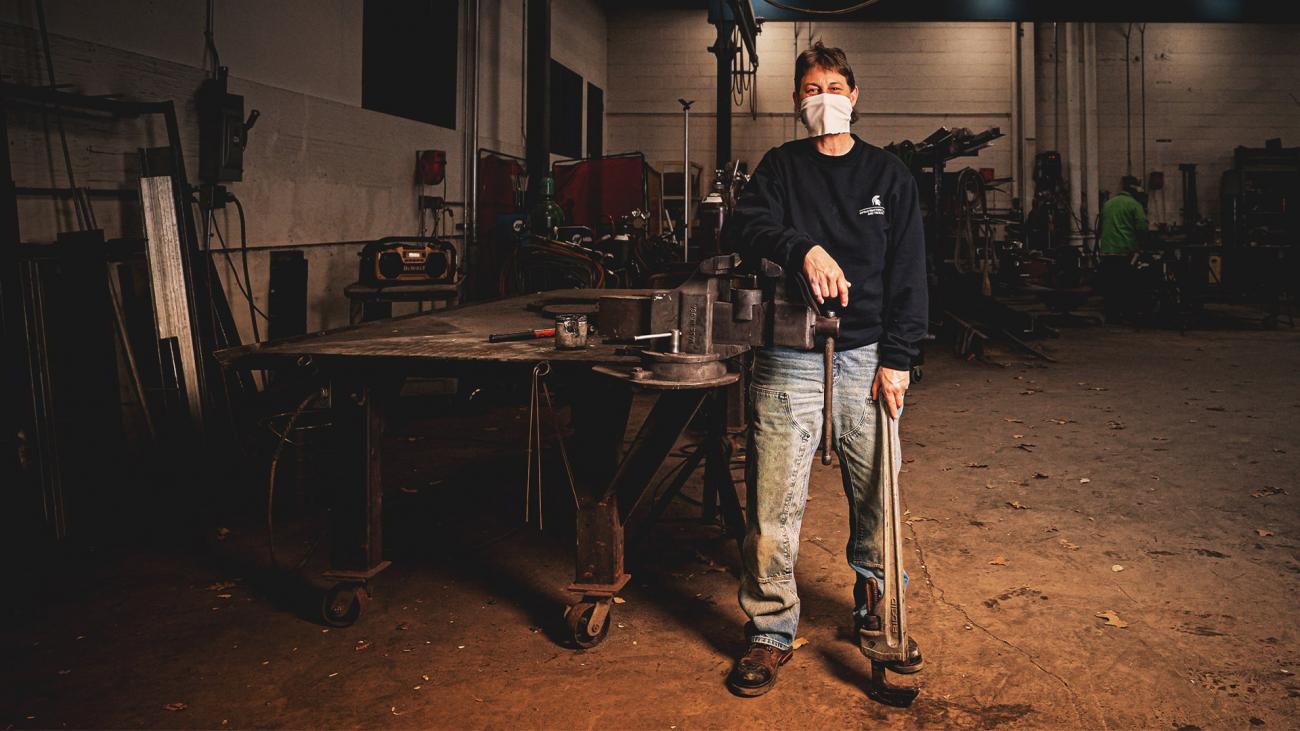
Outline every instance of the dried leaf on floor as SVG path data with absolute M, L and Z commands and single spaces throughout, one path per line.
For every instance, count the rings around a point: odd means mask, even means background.
M 1002 556 L 997 556 L 988 562 L 989 565 L 1002 566 L 1008 565 L 1006 559 Z
M 1049 479 L 1049 475 L 1041 472 L 1035 472 L 1034 479 Z
M 1119 618 L 1119 617 L 1114 611 L 1108 610 L 1094 615 L 1105 620 L 1105 625 L 1120 628 L 1126 628 L 1130 626 L 1127 622 Z
M 989 464 L 985 463 L 970 462 L 965 465 L 966 467 L 971 468 L 979 469 L 984 468 L 988 468 Z
M 404 631 L 409 630 L 410 626 L 409 622 L 401 622 L 396 625 L 396 629 L 399 631 Z
M 801 637 L 795 639 L 791 646 L 791 650 L 797 650 L 802 647 L 808 644 L 810 642 L 805 638 Z
M 365 639 L 361 639 L 356 642 L 354 649 L 354 651 L 362 651 L 367 649 L 371 646 L 371 642 Z
M 1053 423 L 1060 425 L 1064 425 L 1073 422 L 1069 419 L 1064 419 L 1048 418 L 1047 421 Z
M 1259 537 L 1267 537 L 1275 535 L 1272 531 L 1265 529 L 1261 528 L 1257 528 L 1255 531 Z
M 1027 505 L 1023 505 L 1018 501 L 1008 501 L 1006 504 L 1014 509 L 1023 510 L 1029 509 Z
M 1063 538 L 1058 540 L 1062 547 L 1068 550 L 1078 550 L 1079 546 L 1073 543 L 1066 539 Z
M 625 604 L 626 600 L 622 597 L 618 596 L 614 596 L 612 600 L 614 604 Z
M 1015 423 L 1019 424 L 1024 423 L 1023 420 L 1015 418 L 1008 417 L 1004 417 L 1004 420 L 1010 423 Z
M 1286 494 L 1286 490 L 1284 489 L 1271 486 L 1266 486 L 1250 493 L 1252 498 L 1260 498 L 1271 495 Z
M 1114 430 L 1121 430 L 1125 428 L 1124 424 L 1118 421 L 1113 420 L 1109 420 L 1107 423 L 1108 428 Z
M 188 707 L 186 703 L 182 702 L 175 702 L 163 705 L 164 710 L 175 712 L 184 710 Z

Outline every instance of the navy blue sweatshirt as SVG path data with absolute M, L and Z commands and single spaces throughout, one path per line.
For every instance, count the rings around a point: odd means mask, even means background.
M 832 156 L 817 152 L 812 139 L 794 140 L 766 153 L 738 200 L 723 236 L 748 264 L 764 257 L 784 267 L 787 273 L 801 273 L 805 255 L 814 245 L 821 245 L 840 266 L 851 284 L 848 308 L 833 304 L 841 316 L 841 335 L 836 341 L 836 350 L 846 350 L 878 342 L 880 364 L 898 370 L 910 369 L 929 322 L 924 237 L 916 183 L 908 168 L 897 157 L 854 136 L 854 146 L 844 155 Z

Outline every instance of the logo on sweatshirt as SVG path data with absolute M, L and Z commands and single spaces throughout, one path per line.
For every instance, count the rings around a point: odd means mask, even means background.
M 881 203 L 880 195 L 873 195 L 871 199 L 871 205 L 859 210 L 859 215 L 883 215 L 885 210 Z

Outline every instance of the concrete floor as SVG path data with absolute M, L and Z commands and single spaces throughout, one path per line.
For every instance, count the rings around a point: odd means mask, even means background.
M 366 616 L 352 629 L 327 629 L 308 620 L 311 596 L 255 568 L 265 552 L 256 516 L 196 550 L 134 549 L 81 556 L 74 575 L 45 589 L 40 615 L 0 628 L 0 728 L 67 727 L 847 728 L 868 725 L 971 728 L 1295 728 L 1300 721 L 1300 636 L 1294 599 L 1300 586 L 1300 429 L 1300 334 L 1292 330 L 1173 333 L 1094 327 L 1046 344 L 1061 362 L 1050 365 L 1005 352 L 991 354 L 998 363 L 966 363 L 936 350 L 909 403 L 904 429 L 910 624 L 929 658 L 921 696 L 909 711 L 881 708 L 862 694 L 865 665 L 848 634 L 851 574 L 843 562 L 846 507 L 835 468 L 815 467 L 798 569 L 806 640 L 769 695 L 747 701 L 728 694 L 722 682 L 741 643 L 734 550 L 713 527 L 693 523 L 686 503 L 630 551 L 633 577 L 606 643 L 580 652 L 560 645 L 571 540 L 559 476 L 548 481 L 547 531 L 520 530 L 522 460 L 509 450 L 523 444 L 524 422 L 514 409 L 398 427 L 388 443 L 402 466 L 389 473 L 387 537 L 395 566 L 381 577 Z M 430 453 L 452 466 L 429 472 Z

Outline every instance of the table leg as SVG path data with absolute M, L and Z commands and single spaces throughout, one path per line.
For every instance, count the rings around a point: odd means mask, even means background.
M 568 609 L 566 617 L 572 639 L 578 647 L 591 647 L 601 642 L 608 632 L 612 598 L 631 578 L 624 571 L 624 523 L 644 496 L 650 480 L 666 458 L 706 395 L 706 390 L 666 390 L 658 392 L 655 403 L 625 456 L 618 462 L 609 480 L 599 479 L 610 474 L 609 466 L 619 450 L 609 450 L 611 435 L 620 447 L 630 411 L 630 393 L 624 384 L 624 400 L 610 400 L 610 392 L 605 392 L 603 401 L 586 399 L 583 420 L 588 428 L 604 423 L 604 434 L 586 432 L 586 440 L 597 449 L 591 456 L 593 469 L 584 473 L 583 488 L 579 494 L 575 580 L 568 588 L 582 597 Z
M 712 395 L 709 414 L 709 431 L 703 448 L 707 449 L 705 458 L 703 516 L 709 522 L 713 522 L 715 506 L 720 508 L 725 532 L 740 545 L 744 540 L 745 523 L 731 469 L 732 445 L 728 432 L 730 399 L 733 395 L 728 388 L 718 388 Z
M 338 377 L 331 384 L 332 431 L 334 463 L 331 550 L 331 567 L 322 577 L 335 583 L 322 602 L 322 620 L 337 626 L 350 625 L 357 619 L 369 594 L 369 580 L 390 564 L 382 558 L 382 440 L 387 389 L 369 386 L 360 378 Z

